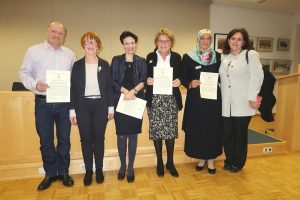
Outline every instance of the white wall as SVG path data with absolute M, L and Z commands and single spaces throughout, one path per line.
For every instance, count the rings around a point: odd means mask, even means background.
M 298 14 L 296 14 L 293 16 L 292 23 L 293 26 L 298 25 L 300 24 L 300 13 Z
M 296 72 L 300 69 L 298 69 L 298 65 L 300 64 L 300 13 L 293 16 L 292 24 L 293 28 L 292 35 L 293 33 L 293 38 L 295 38 L 295 43 L 293 44 L 295 51 L 293 58 L 294 60 L 294 72 Z
M 131 30 L 139 36 L 139 41 L 137 54 L 143 56 L 154 50 L 154 37 L 158 30 L 163 27 L 167 27 L 174 31 L 176 43 L 173 49 L 181 54 L 192 49 L 196 41 L 196 33 L 200 28 L 209 26 L 210 0 L 191 0 L 187 3 L 181 0 L 81 0 L 0 0 L 0 42 L 1 46 L 0 51 L 0 90 L 10 90 L 12 82 L 19 80 L 18 73 L 24 54 L 28 47 L 41 42 L 46 39 L 46 32 L 48 23 L 53 19 L 59 20 L 65 24 L 68 30 L 65 45 L 70 48 L 76 53 L 79 59 L 84 55 L 80 43 L 80 38 L 84 32 L 90 31 L 94 31 L 98 33 L 103 43 L 104 49 L 99 55 L 110 62 L 112 56 L 124 53 L 119 40 L 119 36 L 123 30 Z
M 259 52 L 261 58 L 272 59 L 286 59 L 293 60 L 294 52 L 294 45 L 295 39 L 293 33 L 293 22 L 292 24 L 293 16 L 291 15 L 278 12 L 263 11 L 250 9 L 246 9 L 234 7 L 230 7 L 218 5 L 211 5 L 210 16 L 210 26 L 211 30 L 215 33 L 227 33 L 231 30 L 236 27 L 242 27 L 246 28 L 250 36 L 259 37 L 269 37 L 274 38 L 273 48 L 273 52 Z M 283 51 L 277 51 L 277 38 L 286 38 L 291 39 L 291 44 L 290 51 L 287 52 Z

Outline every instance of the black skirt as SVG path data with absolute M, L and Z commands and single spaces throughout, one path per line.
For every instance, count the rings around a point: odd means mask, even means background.
M 116 133 L 118 135 L 126 135 L 137 134 L 141 133 L 142 121 L 142 119 L 135 118 L 118 112 L 115 112 L 114 121 L 115 119 Z

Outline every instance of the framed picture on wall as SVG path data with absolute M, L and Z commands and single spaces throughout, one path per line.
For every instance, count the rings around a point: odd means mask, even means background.
M 286 75 L 290 73 L 291 67 L 291 60 L 275 59 L 274 58 L 273 63 L 271 68 L 271 72 L 275 75 Z
M 273 50 L 273 38 L 265 37 L 257 37 L 257 43 L 256 50 L 260 52 L 272 52 Z
M 249 39 L 249 46 L 253 48 L 255 51 L 256 47 L 256 42 L 257 38 L 252 36 L 250 36 Z
M 269 70 L 270 72 L 272 64 L 272 59 L 265 59 L 264 58 L 260 59 L 260 60 L 263 68 Z
M 290 39 L 288 39 L 278 38 L 277 45 L 277 50 L 280 51 L 289 51 L 290 47 Z
M 222 51 L 224 47 L 227 36 L 227 34 L 221 33 L 215 33 L 214 36 L 214 50 L 220 53 L 222 53 Z

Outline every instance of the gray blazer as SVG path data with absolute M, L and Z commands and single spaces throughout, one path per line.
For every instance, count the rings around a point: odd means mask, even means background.
M 246 54 L 247 50 L 244 50 L 236 56 L 230 54 L 226 55 L 222 54 L 221 65 L 219 70 L 221 83 L 222 103 L 222 116 L 226 117 L 235 116 L 251 116 L 255 114 L 256 110 L 251 108 L 249 105 L 249 100 L 256 101 L 257 96 L 260 90 L 264 77 L 261 63 L 260 62 L 259 54 L 253 50 L 248 51 L 249 61 L 247 65 L 246 58 Z

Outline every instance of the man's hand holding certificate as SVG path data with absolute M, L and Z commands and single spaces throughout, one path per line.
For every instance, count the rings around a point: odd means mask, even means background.
M 47 69 L 46 76 L 46 82 L 48 86 L 48 88 L 46 91 L 47 103 L 67 102 L 70 102 L 70 71 L 49 70 L 48 70 Z
M 173 68 L 167 67 L 154 67 L 153 77 L 154 81 L 153 86 L 153 94 L 161 94 L 172 95 L 173 88 L 172 84 L 173 80 Z
M 216 100 L 217 99 L 217 95 L 218 79 L 219 74 L 217 73 L 201 72 L 200 77 L 200 94 L 201 98 L 212 99 Z

